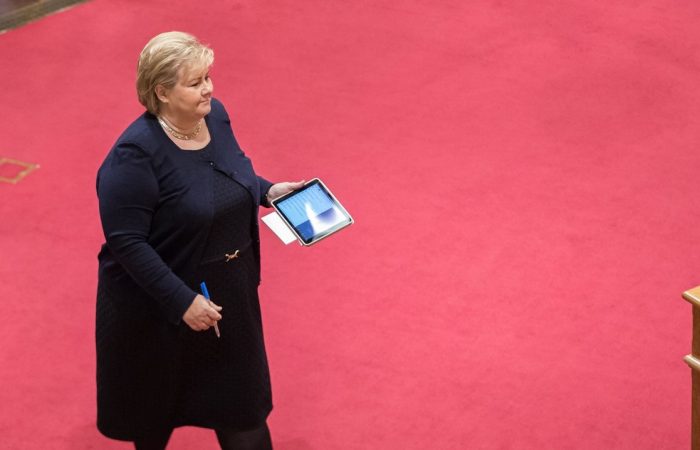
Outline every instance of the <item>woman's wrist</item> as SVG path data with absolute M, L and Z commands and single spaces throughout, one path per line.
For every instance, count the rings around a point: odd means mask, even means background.
M 272 189 L 273 185 L 270 185 L 264 195 L 265 200 L 266 202 L 266 206 L 271 207 L 272 203 L 271 202 L 273 198 L 270 193 L 270 192 Z

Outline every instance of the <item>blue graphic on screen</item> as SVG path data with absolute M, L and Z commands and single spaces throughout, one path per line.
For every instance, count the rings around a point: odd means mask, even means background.
M 283 213 L 288 220 L 296 229 L 304 240 L 308 241 L 315 236 L 329 230 L 335 226 L 346 221 L 347 219 L 344 214 L 340 211 L 329 196 L 323 191 L 319 185 L 314 185 L 277 204 L 277 208 Z

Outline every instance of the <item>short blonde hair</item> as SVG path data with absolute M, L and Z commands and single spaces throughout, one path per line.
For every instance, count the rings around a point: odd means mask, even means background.
M 159 34 L 151 39 L 145 46 L 140 55 L 137 67 L 137 73 L 136 88 L 139 102 L 151 113 L 155 115 L 159 114 L 160 102 L 156 93 L 156 86 L 161 85 L 167 89 L 172 88 L 177 83 L 180 69 L 188 70 L 194 67 L 208 67 L 213 63 L 214 57 L 213 50 L 200 42 L 193 36 L 184 32 L 172 31 Z

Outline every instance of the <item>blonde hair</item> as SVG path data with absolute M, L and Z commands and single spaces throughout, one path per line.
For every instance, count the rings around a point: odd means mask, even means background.
M 151 39 L 145 46 L 140 55 L 137 67 L 137 77 L 136 84 L 138 100 L 150 113 L 157 115 L 160 108 L 160 102 L 156 93 L 156 86 L 161 85 L 167 89 L 172 88 L 177 83 L 179 73 L 182 68 L 186 70 L 196 67 L 208 67 L 213 63 L 214 57 L 213 50 L 200 42 L 193 36 L 183 32 L 172 31 L 159 34 Z

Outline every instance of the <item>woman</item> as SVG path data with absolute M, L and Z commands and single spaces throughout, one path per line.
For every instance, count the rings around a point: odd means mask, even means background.
M 265 352 L 257 289 L 260 279 L 260 257 L 257 213 L 259 205 L 269 206 L 268 200 L 303 186 L 303 182 L 274 184 L 256 175 L 250 161 L 238 147 L 224 106 L 212 97 L 213 86 L 209 74 L 214 52 L 189 34 L 168 31 L 153 38 L 141 52 L 137 72 L 137 94 L 147 111 L 129 126 L 110 151 L 98 172 L 97 185 L 101 219 L 106 241 L 100 252 L 96 326 L 97 364 L 98 428 L 106 437 L 134 441 L 136 449 L 164 449 L 175 426 L 191 425 L 214 429 L 222 449 L 271 449 L 266 419 L 272 408 L 268 365 Z M 200 293 L 201 282 L 206 282 L 211 302 Z

